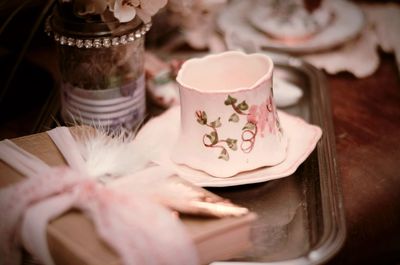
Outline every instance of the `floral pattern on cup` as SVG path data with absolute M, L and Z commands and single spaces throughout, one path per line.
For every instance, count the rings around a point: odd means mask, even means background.
M 244 100 L 239 103 L 237 99 L 229 94 L 224 104 L 232 107 L 234 113 L 230 115 L 228 122 L 238 123 L 240 120 L 240 116 L 246 116 L 247 121 L 242 129 L 240 149 L 245 153 L 250 153 L 253 149 L 258 133 L 262 139 L 265 135 L 266 127 L 269 133 L 275 134 L 278 132 L 281 136 L 282 132 L 277 114 L 276 107 L 273 103 L 272 96 L 268 97 L 262 104 L 249 106 L 247 102 Z M 206 111 L 198 110 L 196 113 L 197 122 L 202 125 L 209 127 L 212 131 L 210 133 L 203 135 L 203 143 L 205 147 L 216 148 L 220 148 L 221 152 L 218 158 L 227 161 L 229 160 L 229 156 L 228 149 L 224 146 L 224 142 L 227 147 L 234 151 L 237 151 L 237 144 L 238 140 L 234 138 L 219 139 L 217 128 L 222 127 L 221 116 L 212 122 L 208 122 Z
M 250 153 L 253 148 L 255 143 L 255 139 L 258 132 L 257 129 L 257 121 L 252 119 L 248 118 L 252 116 L 252 110 L 254 110 L 254 105 L 249 108 L 248 103 L 244 100 L 238 103 L 237 99 L 229 95 L 228 94 L 228 98 L 225 100 L 224 104 L 232 107 L 235 112 L 229 117 L 229 122 L 234 122 L 236 123 L 240 121 L 239 115 L 247 116 L 247 122 L 242 129 L 241 141 L 241 150 L 245 153 Z
M 219 116 L 218 119 L 208 123 L 206 111 L 196 111 L 197 122 L 202 125 L 209 127 L 212 131 L 210 133 L 203 135 L 203 142 L 204 146 L 212 148 L 220 148 L 221 152 L 218 158 L 227 161 L 229 160 L 229 154 L 224 144 L 233 151 L 237 151 L 237 139 L 228 138 L 226 139 L 219 139 L 217 127 L 218 128 L 222 126 Z
M 277 134 L 277 132 L 281 132 L 281 128 L 279 122 L 276 107 L 272 102 L 272 96 L 269 96 L 266 101 L 259 105 L 252 105 L 249 110 L 249 113 L 247 117 L 249 123 L 256 124 L 260 132 L 260 136 L 264 138 L 266 127 L 269 133 Z

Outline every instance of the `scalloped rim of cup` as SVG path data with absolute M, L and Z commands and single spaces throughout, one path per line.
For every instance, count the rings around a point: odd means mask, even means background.
M 177 75 L 176 80 L 180 86 L 184 87 L 191 90 L 201 93 L 209 94 L 230 93 L 234 93 L 244 91 L 251 90 L 260 85 L 263 81 L 267 80 L 272 77 L 274 66 L 272 59 L 268 56 L 264 54 L 258 53 L 247 54 L 243 52 L 237 51 L 228 51 L 221 53 L 208 55 L 200 58 L 193 58 L 188 60 L 184 62 Z M 210 60 L 214 60 L 221 57 L 225 57 L 228 56 L 238 56 L 243 58 L 248 57 L 257 57 L 266 61 L 270 66 L 267 72 L 263 75 L 255 82 L 251 86 L 245 87 L 241 87 L 234 89 L 229 89 L 215 90 L 211 91 L 198 89 L 192 86 L 187 85 L 186 83 L 182 82 L 182 76 L 186 70 L 190 65 L 200 63 L 204 61 Z

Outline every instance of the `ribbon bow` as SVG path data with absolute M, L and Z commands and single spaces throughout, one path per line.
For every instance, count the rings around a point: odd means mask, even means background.
M 19 250 L 21 243 L 42 262 L 47 265 L 54 264 L 47 246 L 46 231 L 47 223 L 71 208 L 79 209 L 92 220 L 99 235 L 121 258 L 123 264 L 198 264 L 196 249 L 185 229 L 177 217 L 164 207 L 142 194 L 138 195 L 126 194 L 104 186 L 91 179 L 84 171 L 82 158 L 77 152 L 76 144 L 67 128 L 60 127 L 48 132 L 70 165 L 70 167 L 50 167 L 40 160 L 7 140 L 0 142 L 0 158 L 29 178 L 15 185 L 4 188 L 0 192 L 0 212 L 3 216 L 0 225 L 0 265 L 19 264 L 21 257 Z M 60 148 L 60 145 L 68 148 Z

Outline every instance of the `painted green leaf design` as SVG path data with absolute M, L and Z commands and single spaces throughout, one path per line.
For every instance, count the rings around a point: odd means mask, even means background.
M 214 131 L 209 134 L 206 134 L 206 136 L 210 141 L 212 145 L 216 145 L 214 144 L 218 143 L 218 134 Z
M 226 142 L 229 148 L 235 151 L 237 150 L 237 141 L 238 140 L 229 138 L 225 140 L 227 141 Z
M 205 111 L 196 111 L 197 122 L 203 125 L 207 123 L 207 115 Z
M 242 101 L 238 106 L 239 109 L 243 111 L 248 110 L 249 106 L 248 105 L 246 102 L 247 101 Z
M 224 148 L 223 148 L 218 158 L 227 161 L 229 160 L 229 155 L 226 149 Z
M 246 123 L 246 125 L 241 129 L 244 130 L 254 130 L 255 128 L 255 124 L 250 122 Z
M 220 116 L 218 119 L 210 123 L 210 126 L 214 128 L 216 128 L 221 127 L 221 125 L 220 118 L 221 120 Z
M 237 101 L 237 99 L 228 95 L 228 97 L 225 101 L 224 104 L 227 105 L 231 105 L 236 103 Z
M 206 124 L 206 121 L 202 120 L 204 119 L 199 119 L 198 117 L 197 122 L 202 125 Z
M 230 122 L 235 122 L 235 123 L 239 122 L 239 116 L 235 113 L 234 113 L 230 116 L 229 121 Z

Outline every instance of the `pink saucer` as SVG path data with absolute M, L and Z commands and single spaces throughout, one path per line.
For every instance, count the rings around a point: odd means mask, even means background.
M 134 141 L 140 141 L 151 161 L 159 165 L 175 171 L 183 178 L 199 186 L 208 187 L 217 187 L 232 186 L 263 182 L 288 176 L 294 173 L 298 167 L 309 155 L 314 149 L 322 134 L 322 130 L 317 126 L 309 124 L 302 119 L 280 111 L 278 113 L 282 127 L 286 134 L 289 140 L 286 159 L 281 163 L 275 166 L 268 167 L 264 167 L 254 170 L 242 172 L 230 178 L 216 178 L 202 171 L 196 170 L 187 166 L 175 164 L 170 158 L 179 134 L 180 118 L 180 107 L 176 106 L 171 108 L 161 115 L 150 120 L 139 132 Z

